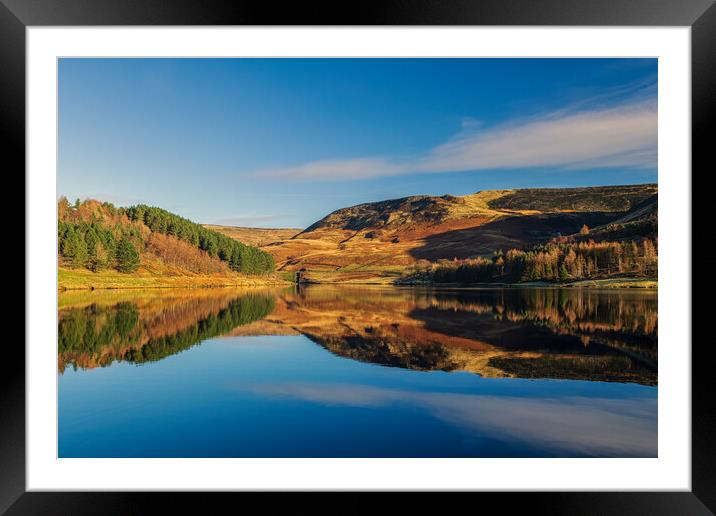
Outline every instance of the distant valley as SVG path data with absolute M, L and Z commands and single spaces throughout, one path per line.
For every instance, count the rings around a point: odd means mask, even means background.
M 279 241 L 290 239 L 302 232 L 302 228 L 259 228 L 243 227 L 222 225 L 204 224 L 203 226 L 208 229 L 223 234 L 248 245 L 260 247 Z

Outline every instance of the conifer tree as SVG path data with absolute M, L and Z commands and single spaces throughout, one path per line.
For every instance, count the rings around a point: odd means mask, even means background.
M 73 225 L 69 225 L 66 227 L 59 227 L 59 242 L 60 252 L 63 257 L 72 260 L 75 254 L 75 244 L 74 235 L 75 231 Z
M 89 258 L 87 263 L 87 267 L 94 272 L 97 272 L 103 269 L 107 266 L 109 259 L 109 255 L 102 242 L 98 240 L 95 244 L 92 249 L 89 253 Z
M 72 247 L 74 248 L 74 255 L 71 261 L 73 267 L 78 268 L 84 267 L 86 265 L 88 258 L 88 253 L 87 246 L 85 241 L 78 232 L 75 232 L 72 237 L 73 241 Z
M 560 266 L 559 271 L 559 277 L 560 281 L 567 281 L 569 278 L 569 274 L 566 267 L 564 263 Z
M 137 270 L 139 263 L 139 254 L 134 246 L 126 235 L 119 241 L 115 252 L 117 263 L 117 269 L 121 272 L 129 273 Z

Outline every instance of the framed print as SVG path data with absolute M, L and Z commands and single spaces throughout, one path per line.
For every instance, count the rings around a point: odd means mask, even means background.
M 705 162 L 713 106 L 716 9 L 710 1 L 654 4 L 554 1 L 538 9 L 526 2 L 433 5 L 382 3 L 347 18 L 328 9 L 315 17 L 301 10 L 274 12 L 249 4 L 144 3 L 6 2 L 0 7 L 3 69 L 2 106 L 9 150 L 26 174 L 26 349 L 16 350 L 3 394 L 3 507 L 10 514 L 49 512 L 132 512 L 148 503 L 186 503 L 156 491 L 466 491 L 492 497 L 519 496 L 519 502 L 553 513 L 710 514 L 716 505 L 711 485 L 714 477 L 708 346 L 692 344 L 692 167 Z

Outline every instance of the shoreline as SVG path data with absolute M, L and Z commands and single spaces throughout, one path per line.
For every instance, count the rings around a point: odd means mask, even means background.
M 398 283 L 394 286 L 403 286 L 410 287 L 421 286 L 431 288 L 472 289 L 497 288 L 553 288 L 622 289 L 658 290 L 658 280 L 651 278 L 607 278 L 605 279 L 581 280 L 565 283 L 537 282 L 511 283 L 447 283 L 425 282 L 410 282 Z
M 57 292 L 76 291 L 146 289 L 197 288 L 257 287 L 286 286 L 295 284 L 277 277 L 220 276 L 204 275 L 190 276 L 186 275 L 124 274 L 117 272 L 106 272 L 95 273 L 88 271 L 59 268 L 57 276 Z
M 320 285 L 343 285 L 358 286 L 443 288 L 456 290 L 522 288 L 561 288 L 658 290 L 658 279 L 629 277 L 580 280 L 564 283 L 539 282 L 507 283 L 441 283 L 426 281 L 377 281 L 373 278 L 362 281 L 334 281 L 317 281 L 309 279 L 297 283 L 275 276 L 262 277 L 206 275 L 160 275 L 143 273 L 138 275 L 126 274 L 108 271 L 97 273 L 86 271 L 58 268 L 57 287 L 58 292 L 75 291 L 145 289 L 166 289 L 181 288 L 185 289 L 214 288 L 242 288 Z
M 258 283 L 247 284 L 249 283 L 235 284 L 222 283 L 220 284 L 207 284 L 185 285 L 152 285 L 126 286 L 64 286 L 58 285 L 57 289 L 58 293 L 67 292 L 93 291 L 110 290 L 142 290 L 155 289 L 159 290 L 166 289 L 200 289 L 215 288 L 219 289 L 224 288 L 253 288 L 268 287 L 285 286 L 294 285 L 291 283 Z

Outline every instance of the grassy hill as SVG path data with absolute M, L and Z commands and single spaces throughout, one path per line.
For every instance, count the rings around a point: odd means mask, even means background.
M 597 187 L 526 189 L 484 191 L 464 196 L 413 196 L 399 199 L 363 204 L 337 210 L 307 228 L 301 235 L 306 235 L 322 229 L 337 229 L 358 231 L 367 229 L 404 231 L 410 227 L 442 223 L 451 220 L 480 217 L 493 217 L 512 214 L 523 215 L 542 213 L 585 212 L 626 212 L 655 194 L 658 186 L 652 184 L 640 185 Z
M 128 287 L 250 285 L 277 282 L 273 258 L 267 253 L 205 228 L 179 216 L 158 208 L 143 205 L 121 208 L 94 200 L 87 200 L 70 205 L 63 197 L 58 204 L 58 287 L 62 289 L 85 288 L 124 288 Z
M 204 228 L 223 234 L 248 245 L 259 247 L 281 240 L 290 239 L 302 231 L 300 228 L 256 228 L 207 224 L 203 224 Z
M 544 212 L 579 211 L 625 212 L 657 193 L 657 184 L 643 184 L 642 185 L 608 186 L 573 188 L 554 188 L 524 189 L 514 190 L 507 194 L 494 199 L 488 202 L 489 206 L 496 209 L 533 210 Z
M 658 231 L 658 194 L 655 194 L 635 206 L 627 212 L 609 223 L 595 228 L 590 231 L 589 235 L 581 238 L 582 240 L 589 238 L 597 241 L 612 240 L 621 240 L 639 238 L 647 238 L 656 239 Z
M 463 196 L 415 196 L 358 205 L 336 210 L 294 236 L 262 244 L 261 248 L 272 254 L 280 270 L 308 270 L 308 278 L 323 282 L 366 282 L 391 283 L 407 267 L 421 261 L 464 259 L 488 255 L 496 251 L 533 246 L 567 235 L 578 235 L 583 226 L 591 227 L 595 239 L 607 239 L 623 235 L 635 238 L 655 235 L 657 184 L 571 188 L 520 189 L 483 191 Z M 217 231 L 231 236 L 232 230 L 216 227 Z

